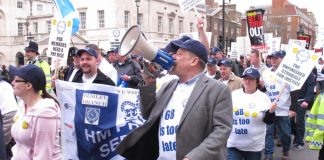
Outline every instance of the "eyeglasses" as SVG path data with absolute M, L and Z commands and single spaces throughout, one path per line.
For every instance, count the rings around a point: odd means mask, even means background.
M 16 83 L 23 82 L 23 83 L 27 83 L 29 81 L 23 80 L 12 80 Z

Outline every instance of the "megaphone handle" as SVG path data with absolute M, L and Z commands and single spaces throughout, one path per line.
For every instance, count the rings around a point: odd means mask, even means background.
M 143 69 L 145 73 L 149 76 L 153 78 L 156 78 L 156 75 L 150 71 L 147 67 L 147 64 L 149 63 L 145 62 L 143 64 Z

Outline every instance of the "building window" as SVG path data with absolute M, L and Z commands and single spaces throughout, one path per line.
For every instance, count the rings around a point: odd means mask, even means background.
M 86 29 L 86 12 L 80 12 L 79 14 L 80 20 L 80 25 L 81 23 L 80 29 Z
M 98 24 L 99 28 L 105 28 L 105 23 L 104 10 L 98 10 Z
M 190 32 L 194 32 L 194 24 L 192 23 L 190 23 Z
M 138 16 L 139 20 L 139 25 L 143 26 L 141 25 L 143 25 L 143 14 L 139 14 L 139 18 Z
M 23 8 L 23 2 L 21 1 L 17 1 L 17 8 Z
M 267 16 L 264 16 L 263 19 L 263 21 L 267 21 Z
M 174 23 L 173 18 L 169 18 L 169 33 L 172 34 L 174 33 Z
M 291 17 L 287 17 L 287 22 L 290 23 L 291 21 Z
M 34 35 L 35 34 L 39 33 L 38 32 L 38 23 L 37 22 L 33 22 Z
M 234 28 L 235 27 L 231 28 L 231 34 L 234 34 Z
M 51 31 L 51 21 L 46 21 L 47 31 L 47 33 L 50 33 Z
M 287 38 L 288 40 L 292 37 L 291 36 L 290 34 L 287 34 Z
M 183 20 L 181 20 L 183 19 L 179 20 L 179 33 L 183 33 Z
M 288 25 L 287 27 L 287 31 L 291 31 L 291 25 Z
M 225 32 L 228 33 L 228 25 L 225 25 Z
M 124 26 L 125 28 L 129 28 L 129 11 L 124 11 Z
M 22 36 L 23 34 L 23 23 L 18 23 L 18 36 Z
M 40 12 L 43 10 L 43 5 L 41 4 L 37 4 L 37 11 Z
M 158 16 L 158 32 L 163 32 L 163 21 L 162 16 Z
M 236 31 L 237 35 L 240 35 L 240 29 L 237 29 Z

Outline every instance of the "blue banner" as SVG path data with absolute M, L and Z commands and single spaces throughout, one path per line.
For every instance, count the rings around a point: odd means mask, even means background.
M 126 88 L 122 88 L 96 84 L 85 84 L 57 81 L 56 84 L 57 92 L 57 96 L 61 106 L 63 106 L 61 111 L 62 119 L 62 145 L 63 159 L 98 160 L 117 160 L 124 159 L 115 152 L 116 147 L 129 132 L 143 124 L 145 120 L 140 116 L 139 95 L 138 90 Z

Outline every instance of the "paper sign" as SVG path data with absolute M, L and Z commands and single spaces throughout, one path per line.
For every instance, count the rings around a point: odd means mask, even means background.
M 289 46 L 289 49 L 286 56 L 285 57 L 276 71 L 275 74 L 278 78 L 288 83 L 297 89 L 300 89 L 306 80 L 308 76 L 314 67 L 317 63 L 318 59 L 320 56 L 315 53 L 314 51 L 308 50 L 301 46 L 295 45 L 291 46 Z
M 204 1 L 201 0 L 179 0 L 179 4 L 182 11 L 182 12 L 186 12 L 195 7 L 200 3 Z

